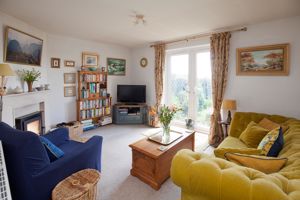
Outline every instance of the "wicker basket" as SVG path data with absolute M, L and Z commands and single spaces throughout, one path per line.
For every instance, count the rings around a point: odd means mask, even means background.
M 100 178 L 100 174 L 97 170 L 91 169 L 86 169 L 75 173 L 68 177 L 62 181 L 56 186 L 52 192 L 52 200 L 96 200 L 97 192 L 97 184 Z

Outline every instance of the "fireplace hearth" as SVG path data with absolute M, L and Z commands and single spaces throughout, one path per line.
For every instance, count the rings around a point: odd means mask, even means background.
M 43 116 L 42 112 L 38 111 L 40 112 L 35 112 L 27 115 L 16 118 L 15 121 L 16 129 L 22 130 L 25 131 L 30 131 L 35 133 L 39 135 L 43 135 L 44 133 L 44 129 L 45 129 L 43 125 Z

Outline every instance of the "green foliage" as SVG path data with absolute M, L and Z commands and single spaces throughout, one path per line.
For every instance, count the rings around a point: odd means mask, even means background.
M 159 114 L 159 119 L 161 123 L 162 123 L 164 127 L 167 127 L 169 125 L 173 118 L 176 113 L 177 112 L 181 110 L 182 109 L 175 107 L 177 106 L 168 106 L 164 105 L 160 107 Z
M 26 70 L 22 69 L 24 70 L 18 70 L 18 72 L 20 75 L 22 80 L 24 80 L 26 82 L 32 82 L 36 81 L 40 78 L 41 74 L 42 73 L 34 69 L 30 70 Z

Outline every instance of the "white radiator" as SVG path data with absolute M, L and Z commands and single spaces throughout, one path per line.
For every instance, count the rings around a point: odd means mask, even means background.
M 2 143 L 2 141 L 0 141 L 0 200 L 12 200 L 11 195 L 8 179 L 6 167 L 5 162 L 3 150 Z

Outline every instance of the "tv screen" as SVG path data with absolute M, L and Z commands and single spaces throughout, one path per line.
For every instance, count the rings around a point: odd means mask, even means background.
M 117 85 L 117 100 L 118 102 L 127 103 L 145 103 L 146 101 L 146 86 L 144 85 Z

